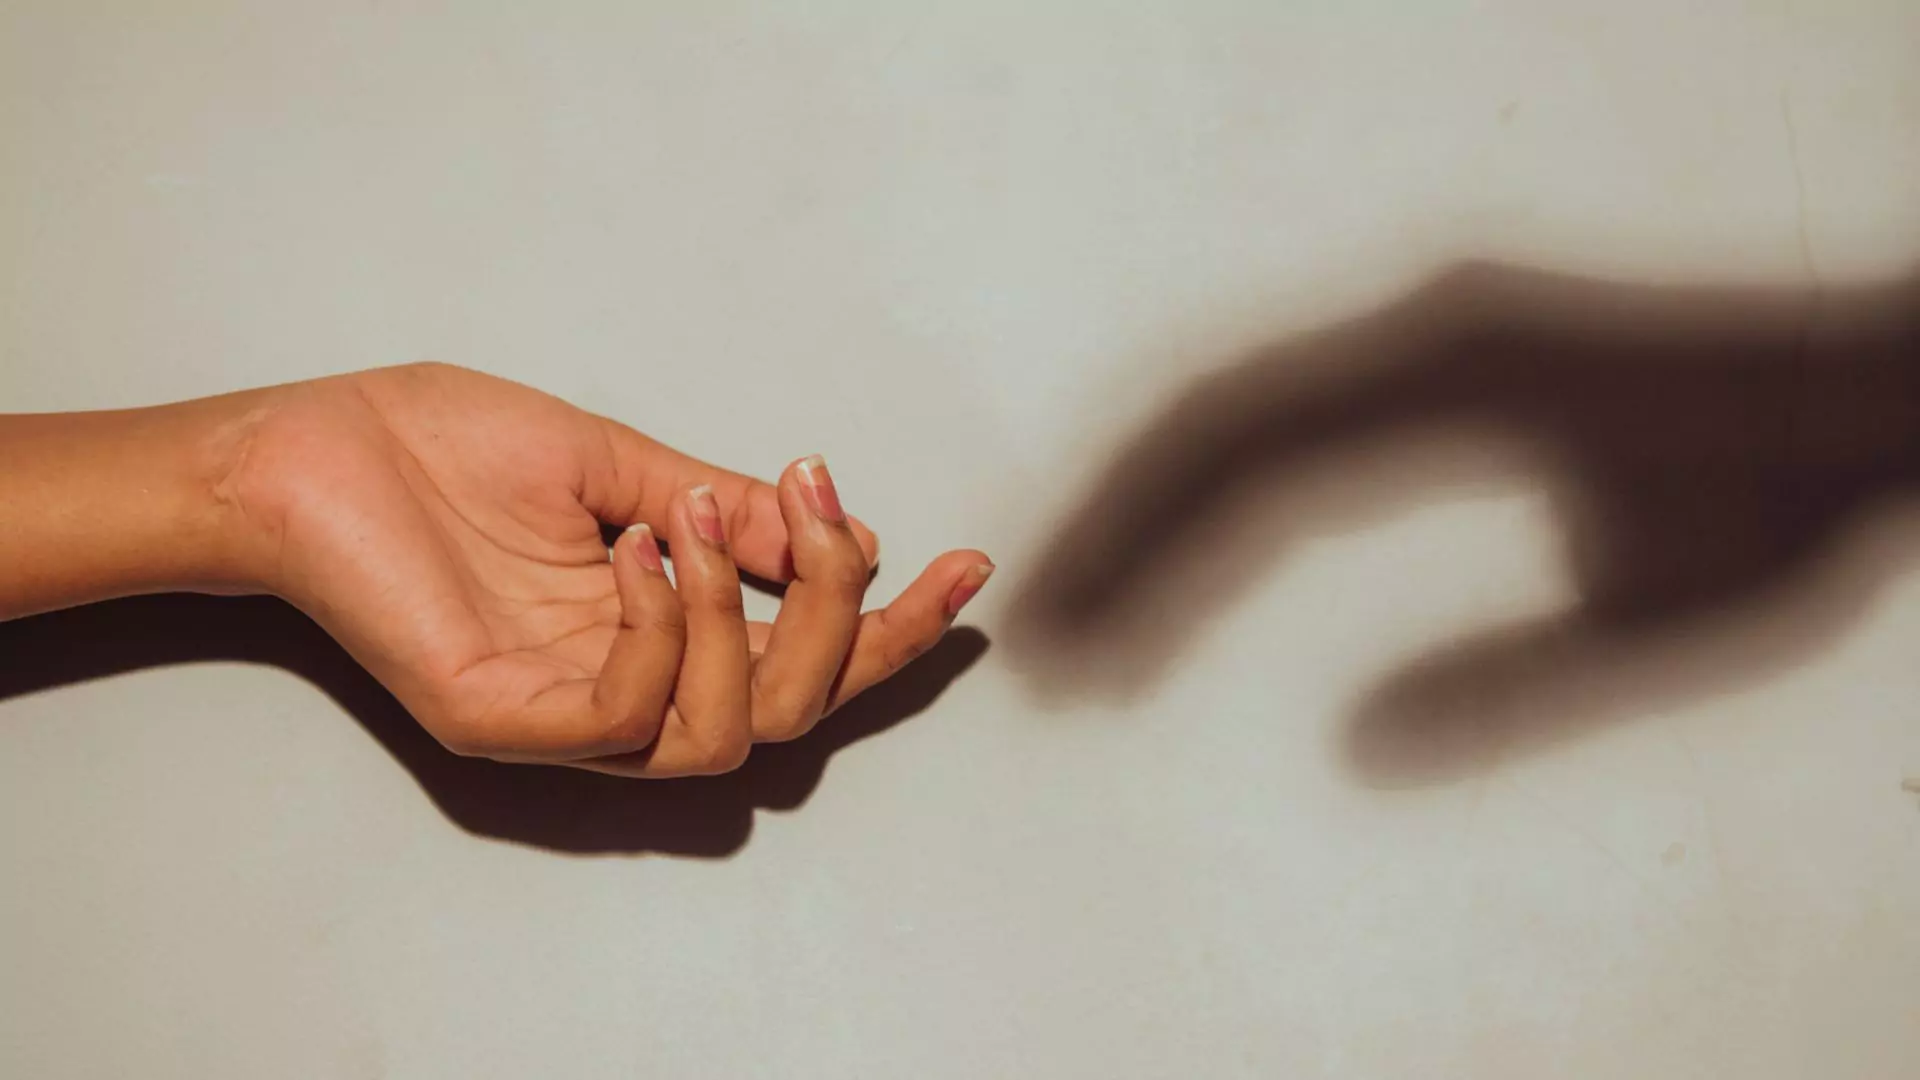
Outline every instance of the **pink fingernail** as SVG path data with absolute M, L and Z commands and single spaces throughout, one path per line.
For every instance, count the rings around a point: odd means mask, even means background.
M 796 464 L 803 490 L 812 509 L 820 518 L 833 523 L 844 523 L 846 519 L 835 485 L 822 456 L 816 454 L 803 459 Z
M 626 532 L 634 536 L 634 548 L 635 558 L 642 568 L 657 573 L 664 573 L 664 565 L 657 542 L 650 527 L 642 522 L 629 527 Z
M 950 593 L 947 603 L 947 610 L 949 617 L 957 615 L 961 610 L 974 596 L 978 594 L 996 568 L 990 563 L 981 563 L 970 568 Z
M 696 530 L 701 539 L 716 548 L 725 549 L 726 537 L 716 499 L 710 485 L 700 484 L 689 490 L 689 507 Z

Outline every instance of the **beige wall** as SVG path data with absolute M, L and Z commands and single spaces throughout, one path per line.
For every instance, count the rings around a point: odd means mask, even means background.
M 126 4 L 14 0 L 0 11 L 0 409 L 51 410 L 133 404 L 431 356 L 518 378 L 750 471 L 824 451 L 850 504 L 886 536 L 885 591 L 942 547 L 982 545 L 1005 567 L 963 638 L 913 684 L 733 781 L 646 790 L 444 759 L 304 629 L 268 605 L 147 602 L 43 620 L 0 641 L 0 1069 L 7 1076 L 1592 1076 L 1893 1077 L 1920 1060 L 1920 802 L 1900 784 L 1920 770 L 1920 592 L 1901 553 L 1917 532 L 1896 511 L 1821 540 L 1816 572 L 1771 562 L 1693 617 L 1546 638 L 1504 658 L 1499 626 L 1549 617 L 1595 587 L 1554 454 L 1578 418 L 1481 451 L 1415 440 L 1400 458 L 1307 469 L 1277 502 L 1260 472 L 1166 545 L 1104 471 L 1199 374 L 1252 369 L 1219 414 L 1138 463 L 1155 513 L 1221 481 L 1208 439 L 1289 424 L 1290 379 L 1321 359 L 1371 363 L 1377 341 L 1432 359 L 1423 312 L 1360 323 L 1359 347 L 1247 352 L 1385 304 L 1463 257 L 1620 282 L 1782 291 L 1713 301 L 1492 274 L 1449 294 L 1534 327 L 1597 391 L 1637 385 L 1656 402 L 1746 400 L 1756 368 L 1617 381 L 1618 364 L 1709 362 L 1727 340 L 1781 357 L 1781 313 L 1815 297 L 1815 366 L 1896 360 L 1899 325 L 1871 310 L 1920 255 L 1920 9 L 1909 3 L 1222 3 Z M 1047 576 L 1115 566 L 1111 588 L 1149 601 L 1062 608 Z M 1706 453 L 1682 424 L 1650 448 L 1653 470 Z M 1675 543 L 1702 543 L 1687 500 L 1652 510 Z M 1630 407 L 1597 444 L 1644 466 Z M 1845 477 L 1893 492 L 1906 474 L 1861 461 Z M 1383 724 L 1418 776 L 1364 749 Z M 1101 560 L 1057 553 L 1076 521 Z

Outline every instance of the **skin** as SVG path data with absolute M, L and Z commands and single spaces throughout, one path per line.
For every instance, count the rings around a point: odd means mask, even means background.
M 547 762 L 642 778 L 713 774 L 738 767 L 754 743 L 797 738 L 842 703 L 893 674 L 936 643 L 993 566 L 978 550 L 946 552 L 886 607 L 861 613 L 879 544 L 867 526 L 843 514 L 823 462 L 795 462 L 772 484 L 716 468 L 527 386 L 444 365 L 421 363 L 139 410 L 0 418 L 0 619 L 143 592 L 273 593 L 322 625 L 452 752 L 509 761 Z M 743 618 L 740 571 L 789 586 L 772 625 Z M 674 581 L 661 571 L 656 538 L 673 552 Z M 601 523 L 625 527 L 609 556 Z

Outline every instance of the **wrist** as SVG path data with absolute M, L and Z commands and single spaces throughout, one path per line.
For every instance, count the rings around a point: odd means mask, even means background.
M 169 429 L 161 441 L 179 451 L 168 472 L 176 494 L 171 512 L 160 525 L 174 536 L 183 557 L 178 569 L 184 578 L 178 589 L 220 593 L 272 592 L 272 527 L 259 519 L 242 495 L 258 467 L 252 452 L 257 434 L 274 411 L 277 391 L 268 389 L 195 400 L 163 407 L 175 414 L 166 418 Z
M 262 407 L 261 391 L 135 410 L 3 417 L 0 426 L 0 554 L 0 618 L 139 593 L 170 591 L 244 593 L 266 588 L 260 545 L 237 502 L 223 493 L 223 485 L 244 457 L 250 415 Z

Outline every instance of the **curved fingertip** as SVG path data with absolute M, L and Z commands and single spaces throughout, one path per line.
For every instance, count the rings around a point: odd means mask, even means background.
M 995 564 L 985 552 L 975 549 L 957 549 L 944 553 L 933 560 L 921 576 L 921 580 L 938 579 L 952 584 L 969 575 L 978 575 L 982 581 L 992 574 Z
M 790 466 L 788 471 L 797 482 L 808 508 L 818 519 L 833 525 L 846 525 L 847 517 L 832 476 L 823 456 L 815 454 L 801 459 Z
M 996 566 L 985 553 L 974 549 L 959 549 L 944 553 L 933 560 L 919 576 L 903 590 L 893 604 L 903 609 L 924 612 L 937 608 L 943 617 L 950 619 L 983 588 Z
M 660 559 L 660 543 L 653 535 L 653 528 L 641 524 L 624 528 L 607 549 L 607 561 L 611 561 L 614 592 L 620 593 L 620 603 L 628 603 L 649 574 L 666 578 L 666 568 Z
M 617 538 L 608 555 L 615 568 L 616 582 L 624 588 L 626 582 L 634 579 L 634 575 L 647 573 L 664 575 L 665 571 L 659 543 L 650 526 L 640 523 L 628 527 Z
M 969 566 L 984 564 L 989 566 L 994 565 L 992 558 L 986 552 L 976 549 L 954 549 L 937 556 L 930 565 L 936 567 L 951 567 L 962 568 Z
M 777 490 L 797 580 L 834 580 L 860 595 L 871 580 L 871 566 L 845 513 L 832 476 L 824 459 L 817 454 L 792 462 L 780 475 Z
M 774 489 L 784 534 L 784 566 L 789 571 L 788 582 L 801 574 L 800 562 L 805 561 L 801 552 L 817 548 L 820 544 L 823 527 L 809 505 L 802 478 L 800 460 L 788 465 L 775 480 Z
M 923 573 L 902 593 L 901 602 L 914 606 L 939 607 L 943 617 L 951 621 L 984 588 L 996 569 L 990 557 L 977 549 L 959 549 L 944 553 L 931 562 Z
M 685 503 L 690 485 L 683 485 L 667 497 L 659 523 L 664 539 L 670 550 L 674 551 L 677 559 L 680 548 L 694 541 L 685 510 Z
M 649 600 L 661 587 L 672 588 L 666 577 L 660 546 L 651 528 L 643 523 L 631 526 L 622 532 L 610 550 L 617 593 L 624 611 L 634 616 L 647 606 Z
M 775 481 L 774 487 L 781 518 L 789 544 L 805 534 L 815 517 L 806 496 L 803 469 L 812 458 L 804 458 L 792 462 L 784 468 Z
M 665 521 L 666 541 L 676 555 L 677 566 L 680 562 L 692 563 L 706 561 L 690 557 L 697 553 L 729 553 L 729 538 L 727 529 L 719 514 L 713 487 L 704 483 L 685 485 L 670 497 Z
M 880 561 L 881 544 L 877 533 L 857 517 L 849 515 L 848 524 L 866 558 L 869 569 L 877 569 Z
M 728 541 L 726 528 L 715 490 L 711 484 L 699 483 L 688 488 L 683 495 L 683 513 L 687 516 L 693 531 L 700 541 L 716 552 L 727 551 Z
M 637 567 L 634 562 L 635 534 L 631 526 L 617 536 L 608 550 L 608 557 L 614 573 L 616 591 L 624 606 L 628 601 L 637 578 Z
M 987 554 L 971 548 L 942 553 L 886 607 L 866 613 L 857 631 L 850 656 L 831 697 L 828 712 L 889 677 L 935 646 L 948 632 L 958 611 L 979 592 L 995 569 Z
M 957 616 L 961 611 L 985 586 L 996 568 L 990 561 L 975 562 L 964 570 L 959 579 L 950 588 L 945 602 L 946 614 L 949 619 Z
M 625 530 L 622 537 L 630 542 L 630 558 L 640 569 L 649 573 L 664 575 L 665 571 L 660 547 L 651 527 L 644 523 L 638 523 Z
M 820 538 L 825 535 L 819 527 L 824 525 L 836 531 L 852 527 L 840 500 L 836 484 L 823 456 L 815 454 L 794 461 L 783 470 L 776 484 L 783 520 L 791 541 L 804 537 Z

